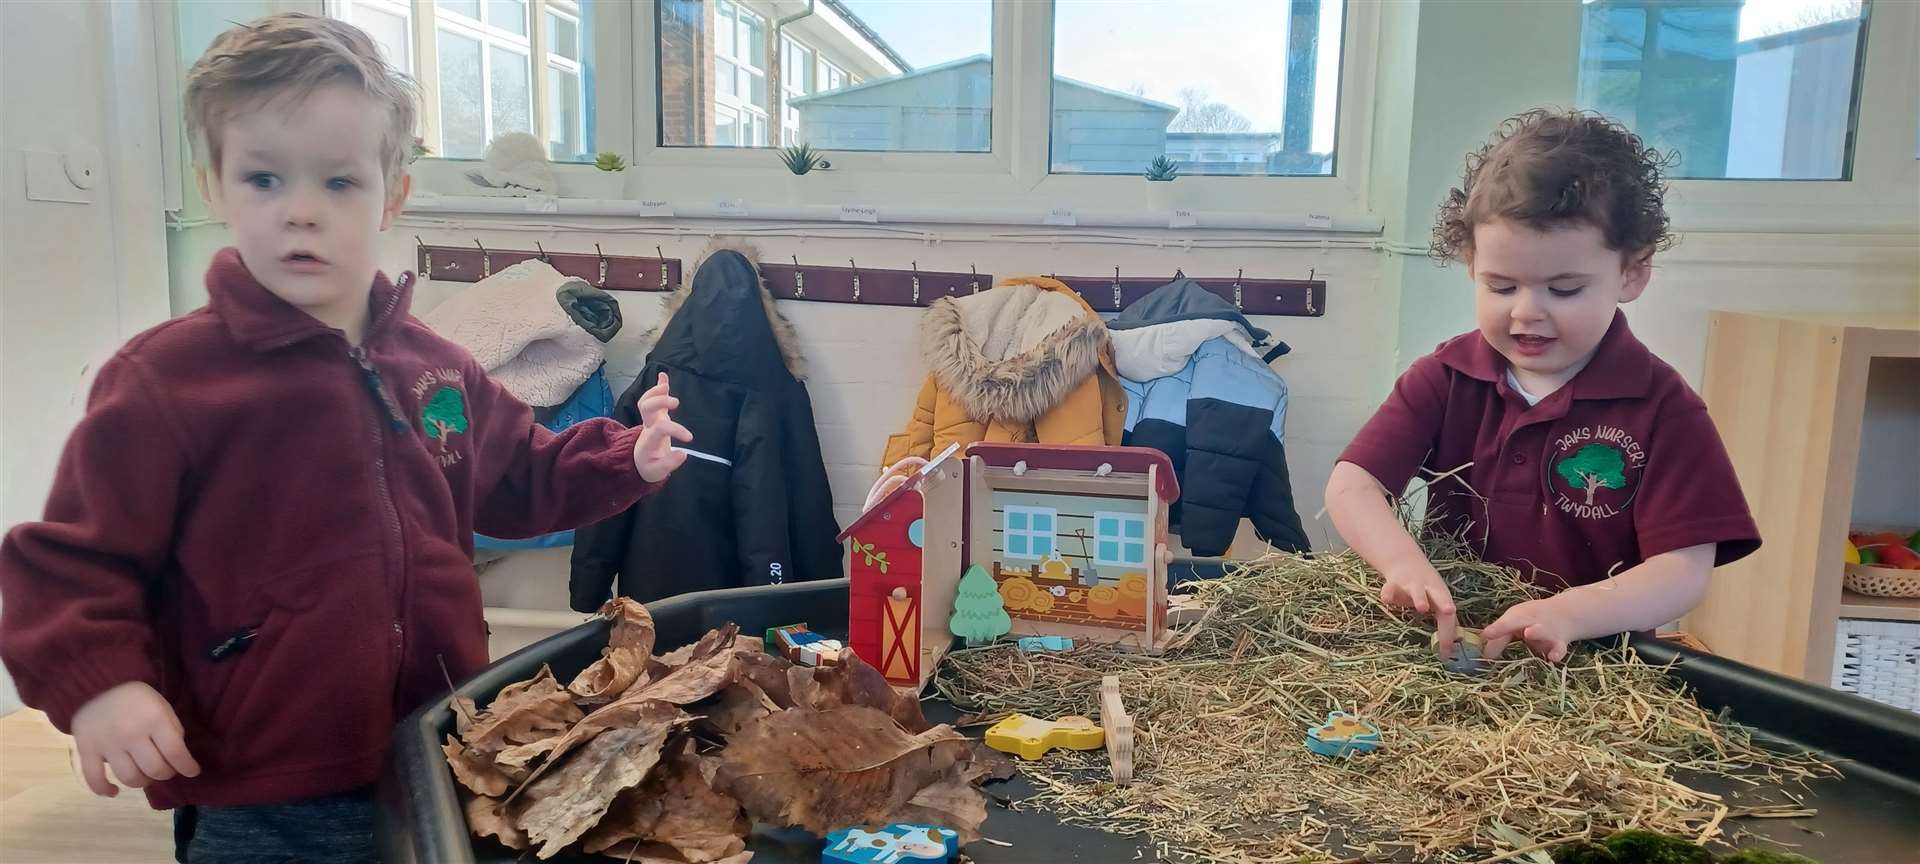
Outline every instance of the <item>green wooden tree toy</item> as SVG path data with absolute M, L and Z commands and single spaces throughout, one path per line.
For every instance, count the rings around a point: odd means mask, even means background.
M 976 646 L 988 643 L 1010 631 L 1012 622 L 1003 605 L 1003 601 L 996 583 L 984 568 L 977 564 L 968 568 L 960 581 L 949 628 L 954 635 L 966 638 L 968 646 Z

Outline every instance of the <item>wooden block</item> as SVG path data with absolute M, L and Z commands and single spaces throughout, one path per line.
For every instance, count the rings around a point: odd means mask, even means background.
M 1023 714 L 1016 714 L 995 724 L 985 732 L 984 741 L 991 748 L 1030 760 L 1037 760 L 1056 747 L 1079 750 L 1099 749 L 1104 745 L 1105 732 L 1090 719 L 1078 716 L 1066 716 L 1054 721 L 1046 721 Z
M 907 862 L 948 862 L 957 854 L 959 848 L 957 832 L 947 828 L 909 823 L 894 823 L 872 833 L 855 827 L 828 833 L 826 848 L 822 852 L 822 864 L 903 864 Z
M 1134 725 L 1133 720 L 1125 711 L 1122 701 L 1118 676 L 1103 676 L 1101 687 L 1101 720 L 1115 783 L 1128 786 L 1133 780 L 1133 767 Z

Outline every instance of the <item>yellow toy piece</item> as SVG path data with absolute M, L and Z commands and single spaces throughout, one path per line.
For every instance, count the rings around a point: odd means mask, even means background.
M 1087 717 L 1066 716 L 1054 721 L 1047 721 L 1023 714 L 1015 714 L 995 724 L 986 731 L 984 738 L 986 744 L 996 750 L 1016 755 L 1027 760 L 1037 760 L 1056 747 L 1078 750 L 1090 750 L 1102 748 L 1105 742 L 1104 730 Z

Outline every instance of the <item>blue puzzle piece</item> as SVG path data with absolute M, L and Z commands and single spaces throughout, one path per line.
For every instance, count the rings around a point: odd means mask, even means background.
M 1374 752 L 1380 744 L 1380 732 L 1377 726 L 1346 711 L 1336 711 L 1328 713 L 1325 724 L 1308 728 L 1305 747 L 1316 754 L 1331 757 L 1343 757 L 1358 753 Z
M 1018 647 L 1023 651 L 1030 652 L 1063 651 L 1071 650 L 1074 642 L 1069 638 L 1055 635 L 1022 637 L 1017 640 Z
M 908 862 L 946 862 L 959 852 L 958 832 L 945 828 L 918 824 L 894 823 L 874 832 L 853 828 L 832 831 L 827 838 L 827 845 L 822 854 L 822 864 L 904 864 Z

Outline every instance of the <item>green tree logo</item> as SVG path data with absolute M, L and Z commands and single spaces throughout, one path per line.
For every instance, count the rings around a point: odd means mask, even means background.
M 1557 464 L 1556 471 L 1572 488 L 1585 491 L 1585 505 L 1593 505 L 1596 492 L 1601 488 L 1620 489 L 1626 486 L 1624 455 L 1618 448 L 1605 444 L 1594 443 L 1583 446 L 1577 451 Z
M 959 584 L 954 611 L 950 617 L 949 628 L 954 635 L 964 637 L 970 646 L 984 644 L 1005 634 L 1011 629 L 1012 622 L 1005 610 L 997 585 L 985 569 L 978 564 L 968 568 Z
M 469 426 L 462 393 L 456 388 L 442 385 L 433 395 L 422 409 L 422 420 L 427 436 L 438 441 L 442 450 L 447 449 L 449 436 L 453 433 L 467 431 Z

